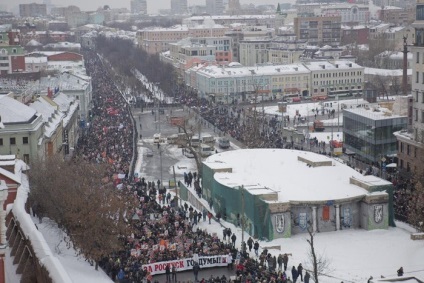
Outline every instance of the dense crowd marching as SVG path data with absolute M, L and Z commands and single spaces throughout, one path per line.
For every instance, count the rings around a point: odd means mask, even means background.
M 199 280 L 202 282 L 296 282 L 298 276 L 302 281 L 309 283 L 310 274 L 300 265 L 288 270 L 288 254 L 273 256 L 265 249 L 259 254 L 259 244 L 251 239 L 241 244 L 241 249 L 237 248 L 235 234 L 224 228 L 222 241 L 217 235 L 212 235 L 195 226 L 201 221 L 210 223 L 213 214 L 205 209 L 199 212 L 187 203 L 183 204 L 164 187 L 159 182 L 147 181 L 143 178 L 131 180 L 128 175 L 133 152 L 133 138 L 134 130 L 129 106 L 102 66 L 102 62 L 95 53 L 85 54 L 88 73 L 92 77 L 93 91 L 93 105 L 84 135 L 80 138 L 77 153 L 90 162 L 107 163 L 111 165 L 105 178 L 115 179 L 117 174 L 124 174 L 121 187 L 138 200 L 138 207 L 131 222 L 133 231 L 131 235 L 122 237 L 125 247 L 122 251 L 105 257 L 100 265 L 111 278 L 120 282 L 157 282 L 149 272 L 141 267 L 145 264 L 191 257 L 195 255 L 222 255 L 226 254 L 230 257 L 228 268 L 235 270 L 235 281 L 228 279 L 224 276 Z M 197 108 L 203 118 L 220 131 L 227 133 L 237 140 L 244 141 L 243 133 L 250 130 L 251 124 L 244 109 L 233 106 L 214 106 L 205 100 L 196 100 L 194 93 L 180 87 L 178 95 L 180 103 L 192 108 Z M 281 140 L 279 131 L 280 126 L 276 117 L 268 119 L 259 117 L 260 136 L 264 140 L 263 147 L 283 147 L 287 141 Z M 398 214 L 406 214 L 409 196 L 405 190 L 395 191 L 395 208 Z M 168 281 L 172 272 L 172 282 L 177 282 L 177 270 L 168 266 L 166 272 Z M 185 183 L 193 181 L 199 188 L 199 177 L 190 173 L 192 177 L 185 173 Z
M 112 178 L 118 174 L 125 174 L 125 178 L 120 181 L 124 190 L 133 195 L 138 201 L 138 207 L 131 221 L 133 231 L 131 235 L 121 237 L 126 247 L 122 251 L 105 257 L 100 264 L 107 274 L 114 280 L 121 282 L 156 282 L 151 274 L 146 270 L 142 268 L 143 264 L 193 257 L 194 253 L 199 256 L 206 255 L 227 255 L 231 258 L 229 268 L 236 268 L 236 282 L 290 282 L 282 269 L 277 269 L 271 257 L 266 250 L 253 259 L 247 253 L 246 243 L 242 244 L 243 249 L 236 248 L 235 234 L 228 234 L 229 241 L 219 239 L 217 235 L 212 235 L 195 226 L 201 221 L 211 221 L 212 215 L 208 210 L 198 211 L 186 203 L 180 204 L 177 197 L 172 195 L 161 184 L 142 179 L 129 180 L 128 175 L 133 152 L 132 138 L 133 132 L 130 110 L 125 100 L 102 67 L 102 63 L 95 53 L 85 55 L 88 73 L 92 77 L 93 89 L 93 106 L 85 134 L 80 139 L 77 151 L 84 158 L 91 162 L 111 164 L 110 170 L 104 178 Z M 219 276 L 215 278 L 203 279 L 200 282 L 231 282 L 224 276 Z M 174 280 L 178 277 L 174 267 L 172 271 Z M 198 176 L 192 173 L 194 182 L 198 181 Z M 259 246 L 255 242 L 255 250 L 259 251 Z

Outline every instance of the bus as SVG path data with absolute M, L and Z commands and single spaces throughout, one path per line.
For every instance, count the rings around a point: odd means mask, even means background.
M 344 90 L 330 90 L 328 93 L 328 97 L 331 98 L 342 97 L 361 96 L 362 94 L 362 89 L 346 89 Z

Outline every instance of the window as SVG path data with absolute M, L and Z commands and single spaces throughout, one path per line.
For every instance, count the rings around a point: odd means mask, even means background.
M 0 138 L 0 146 L 3 146 L 3 140 L 4 139 Z
M 24 144 L 28 144 L 28 137 L 23 137 L 22 140 L 23 145 Z
M 420 59 L 419 61 L 419 57 L 420 53 L 418 51 L 416 54 L 416 63 L 419 63 Z
M 419 83 L 419 72 L 416 72 L 416 83 Z
M 416 122 L 417 120 L 418 122 L 418 109 L 414 109 L 415 111 L 414 110 L 415 114 L 414 112 L 415 116 L 414 114 L 415 118 L 414 116 Z
M 415 102 L 418 102 L 419 93 L 420 92 L 416 91 L 415 100 Z
M 424 84 L 424 71 L 422 74 L 422 84 Z
M 16 140 L 13 136 L 11 139 L 10 137 L 10 145 L 16 145 Z
M 424 111 L 422 111 L 421 114 L 421 123 L 424 123 Z

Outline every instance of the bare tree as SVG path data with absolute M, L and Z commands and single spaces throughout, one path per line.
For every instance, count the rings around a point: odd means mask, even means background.
M 325 257 L 325 255 L 317 253 L 315 249 L 315 232 L 312 232 L 311 228 L 309 225 L 307 229 L 309 235 L 309 239 L 307 239 L 310 248 L 309 251 L 309 260 L 308 265 L 310 265 L 312 272 L 312 278 L 315 283 L 319 283 L 319 278 L 321 275 L 325 275 L 329 273 L 331 273 L 330 267 L 330 263 L 329 259 Z
M 135 207 L 131 197 L 123 192 L 117 191 L 109 180 L 106 165 L 92 164 L 79 159 L 66 162 L 58 155 L 45 160 L 39 161 L 31 166 L 29 177 L 31 189 L 30 194 L 30 200 L 34 204 L 35 211 L 40 217 L 45 216 L 55 221 L 68 235 L 69 239 L 68 246 L 73 246 L 78 253 L 83 256 L 98 268 L 98 262 L 105 256 L 123 248 L 123 242 L 119 239 L 120 235 L 129 235 L 128 224 L 124 216 Z

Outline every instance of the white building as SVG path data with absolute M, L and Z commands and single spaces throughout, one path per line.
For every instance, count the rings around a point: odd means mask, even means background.
M 246 101 L 253 98 L 258 94 L 265 99 L 278 98 L 284 96 L 321 96 L 352 95 L 362 93 L 364 81 L 364 68 L 352 62 L 346 61 L 321 61 L 284 65 L 258 65 L 254 67 L 246 67 L 236 63 L 232 63 L 227 66 L 197 66 L 186 71 L 185 76 L 186 84 L 197 90 L 200 96 L 218 101 L 227 102 L 238 101 L 236 102 Z

